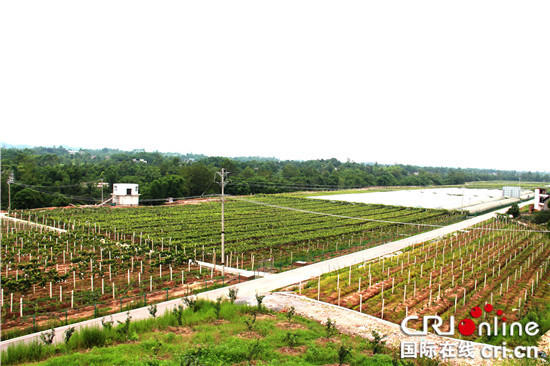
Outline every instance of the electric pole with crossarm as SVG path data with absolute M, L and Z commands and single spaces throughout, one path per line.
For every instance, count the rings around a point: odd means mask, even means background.
M 221 179 L 219 183 L 221 187 L 221 198 L 222 202 L 221 217 L 221 258 L 222 272 L 222 276 L 224 276 L 225 258 L 225 239 L 224 234 L 225 236 L 224 229 L 224 203 L 225 199 L 224 194 L 224 186 L 230 182 L 225 180 L 226 176 L 230 173 L 223 168 L 222 167 L 221 172 L 215 172 L 220 175 Z

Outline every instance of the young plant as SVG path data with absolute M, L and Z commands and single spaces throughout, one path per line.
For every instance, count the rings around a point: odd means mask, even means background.
M 237 298 L 238 289 L 234 287 L 231 287 L 227 290 L 229 291 L 229 295 L 228 296 L 230 300 L 231 304 L 234 304 Z
M 156 319 L 157 309 L 157 305 L 155 304 L 148 306 L 148 310 L 151 316 L 155 319 Z
M 351 353 L 351 347 L 347 347 L 343 345 L 341 345 L 338 351 L 339 365 L 340 366 L 342 366 L 344 363 L 346 359 Z
M 75 327 L 71 327 L 67 329 L 64 334 L 64 341 L 67 346 L 71 337 L 75 331 L 76 330 Z
M 205 354 L 206 353 L 203 348 L 200 345 L 197 349 L 189 351 L 184 355 L 182 357 L 180 360 L 180 365 L 183 366 L 202 366 L 203 364 L 201 361 L 201 359 Z
M 285 315 L 289 322 L 290 324 L 292 320 L 292 319 L 296 312 L 294 307 L 292 306 L 286 311 Z
M 331 320 L 330 318 L 327 318 L 327 321 L 325 325 L 325 329 L 327 338 L 330 338 L 338 333 L 337 329 L 336 328 L 336 322 Z
M 216 300 L 215 306 L 216 316 L 217 319 L 220 319 L 221 305 L 222 301 L 222 297 L 220 295 Z
M 179 326 L 180 326 L 183 324 L 183 320 L 184 306 L 181 304 L 177 304 L 179 305 L 175 306 L 173 312 L 175 316 Z
M 262 311 L 262 303 L 265 297 L 265 295 L 261 295 L 257 294 L 255 295 L 257 302 L 258 313 Z
M 112 326 L 114 322 L 112 319 L 112 315 L 110 321 L 104 321 L 104 318 L 102 318 L 101 322 L 103 327 L 108 330 L 112 329 Z
M 368 342 L 371 348 L 372 348 L 373 354 L 381 353 L 385 347 L 386 341 L 382 340 L 387 337 L 384 335 L 379 334 L 376 330 L 372 330 L 372 335 L 373 339 L 368 339 Z
M 191 309 L 194 313 L 195 312 L 198 310 L 197 303 L 197 298 L 193 298 L 185 297 L 184 296 L 183 301 L 187 307 Z
M 289 347 L 293 348 L 297 346 L 299 342 L 298 341 L 298 336 L 297 334 L 293 334 L 289 332 L 287 332 L 283 339 L 283 343 L 284 341 Z
M 250 319 L 244 319 L 244 321 L 247 327 L 248 331 L 252 332 L 253 330 L 254 323 L 256 322 L 257 313 L 253 311 L 252 316 Z
M 125 321 L 125 322 L 116 321 L 120 324 L 122 324 L 122 326 L 121 326 L 116 329 L 119 334 L 123 335 L 128 336 L 129 328 L 130 328 L 131 318 L 129 311 L 127 313 L 127 317 Z
M 258 355 L 261 349 L 260 343 L 260 339 L 258 337 L 256 341 L 256 342 L 252 344 L 249 346 L 248 359 L 249 363 Z
M 46 345 L 48 345 L 52 344 L 55 336 L 55 330 L 52 328 L 50 332 L 45 332 L 40 334 L 40 338 L 42 342 Z

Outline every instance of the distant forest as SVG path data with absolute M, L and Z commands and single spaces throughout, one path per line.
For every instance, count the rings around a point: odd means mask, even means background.
M 159 204 L 169 197 L 177 198 L 216 194 L 220 193 L 219 179 L 215 173 L 224 167 L 229 173 L 230 182 L 225 189 L 226 194 L 240 195 L 260 193 L 275 193 L 302 190 L 328 190 L 377 186 L 417 186 L 462 184 L 466 182 L 495 180 L 550 181 L 550 174 L 482 169 L 464 169 L 437 167 L 423 167 L 407 165 L 386 165 L 349 162 L 341 162 L 336 159 L 301 161 L 281 161 L 274 158 L 246 157 L 239 158 L 209 157 L 204 155 L 146 152 L 142 150 L 124 151 L 113 149 L 87 150 L 83 149 L 72 151 L 62 147 L 38 147 L 34 148 L 2 148 L 1 183 L 1 209 L 8 208 L 8 179 L 11 183 L 11 208 L 33 208 L 74 204 L 91 204 L 101 202 L 102 189 L 97 187 L 99 182 L 109 183 L 103 189 L 104 199 L 110 198 L 113 183 L 136 183 L 140 185 L 140 204 Z

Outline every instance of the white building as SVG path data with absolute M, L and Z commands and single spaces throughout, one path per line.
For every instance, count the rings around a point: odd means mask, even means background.
M 139 195 L 140 197 L 138 186 L 137 184 L 127 183 L 115 183 L 113 186 L 112 201 L 115 205 L 128 206 L 139 206 Z
M 504 186 L 503 189 L 503 197 L 511 197 L 520 198 L 521 196 L 521 188 L 516 186 Z
M 535 191 L 534 205 L 534 209 L 535 211 L 548 210 L 549 208 L 550 200 L 550 196 L 545 188 L 536 188 Z

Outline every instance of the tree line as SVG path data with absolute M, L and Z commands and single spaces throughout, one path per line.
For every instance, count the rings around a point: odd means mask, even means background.
M 97 150 L 83 149 L 72 151 L 62 147 L 37 147 L 33 148 L 2 148 L 1 181 L 1 209 L 8 208 L 8 187 L 12 208 L 30 208 L 98 203 L 103 195 L 99 183 L 104 182 L 103 199 L 109 198 L 114 183 L 135 183 L 140 185 L 140 204 L 159 204 L 169 197 L 177 198 L 216 194 L 220 193 L 220 187 L 216 181 L 216 172 L 223 168 L 230 172 L 229 183 L 224 192 L 235 195 L 287 192 L 301 190 L 327 190 L 376 186 L 417 186 L 462 184 L 466 182 L 496 180 L 549 181 L 550 174 L 542 173 L 507 171 L 488 169 L 468 169 L 437 167 L 423 167 L 408 165 L 384 165 L 373 163 L 342 162 L 336 159 L 327 159 L 304 161 L 282 161 L 274 158 L 244 157 L 239 158 L 209 157 L 204 155 L 149 152 L 143 150 L 125 151 L 114 149 L 103 149 Z

